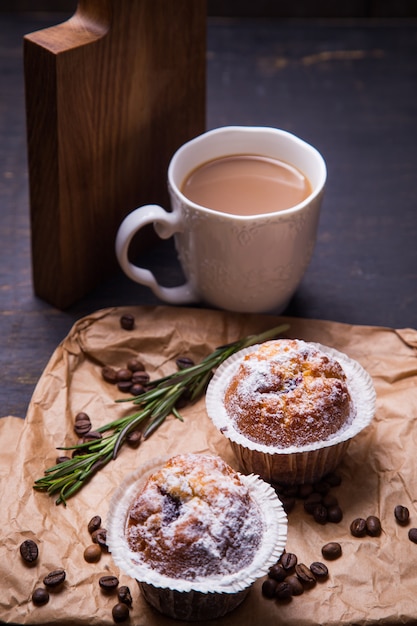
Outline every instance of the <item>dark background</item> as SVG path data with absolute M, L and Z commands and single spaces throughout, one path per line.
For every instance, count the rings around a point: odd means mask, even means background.
M 348 324 L 374 325 L 395 328 L 417 328 L 417 12 L 416 1 L 277 1 L 208 1 L 207 37 L 207 128 L 230 124 L 253 124 L 278 126 L 295 133 L 316 146 L 325 157 L 328 167 L 328 183 L 320 221 L 318 239 L 313 260 L 286 314 L 300 317 L 332 320 Z M 136 304 L 160 304 L 150 291 L 129 281 L 120 271 L 67 311 L 57 310 L 35 296 L 32 287 L 22 48 L 23 35 L 58 23 L 75 11 L 76 1 L 2 0 L 0 4 L 0 369 L 3 375 L 0 390 L 0 414 L 24 417 L 33 389 L 54 349 L 78 318 L 103 307 Z M 172 242 L 167 241 L 147 253 L 142 264 L 153 269 L 169 285 L 180 281 L 180 272 Z

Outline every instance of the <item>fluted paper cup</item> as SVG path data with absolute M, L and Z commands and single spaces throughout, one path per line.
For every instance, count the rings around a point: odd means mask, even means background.
M 238 475 L 260 510 L 262 524 L 262 536 L 260 544 L 251 563 L 235 572 L 228 575 L 201 576 L 191 580 L 163 575 L 141 560 L 135 552 L 130 549 L 126 537 L 126 526 L 130 507 L 149 476 L 161 467 L 169 459 L 155 459 L 129 475 L 115 492 L 111 500 L 107 522 L 107 543 L 115 563 L 123 572 L 136 579 L 145 599 L 160 612 L 173 618 L 194 621 L 218 618 L 233 610 L 244 600 L 252 584 L 267 573 L 269 568 L 277 561 L 285 548 L 287 533 L 287 518 L 281 503 L 272 487 L 258 476 L 252 475 Z
M 216 428 L 228 439 L 242 471 L 257 474 L 270 483 L 280 485 L 293 485 L 316 482 L 339 465 L 352 439 L 367 427 L 373 419 L 375 411 L 376 396 L 372 378 L 360 364 L 343 353 L 322 344 L 309 342 L 310 345 L 338 361 L 342 367 L 346 377 L 346 381 L 351 400 L 351 409 L 349 418 L 344 426 L 326 440 L 307 444 L 302 446 L 280 447 L 266 445 L 252 441 L 237 430 L 232 419 L 227 413 L 224 403 L 225 392 L 245 356 L 256 351 L 259 346 L 252 346 L 235 353 L 219 367 L 209 385 L 206 395 L 206 404 L 207 412 Z

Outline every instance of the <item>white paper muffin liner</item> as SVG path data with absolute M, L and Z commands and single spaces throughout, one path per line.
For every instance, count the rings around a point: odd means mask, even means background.
M 169 458 L 160 458 L 143 465 L 127 477 L 113 494 L 110 504 L 107 522 L 107 544 L 116 565 L 125 573 L 144 585 L 145 592 L 149 585 L 161 590 L 162 595 L 170 590 L 193 596 L 200 594 L 239 594 L 247 589 L 259 578 L 266 574 L 270 566 L 276 562 L 284 550 L 287 536 L 287 518 L 281 503 L 272 487 L 257 476 L 251 475 L 240 475 L 241 480 L 247 487 L 252 497 L 257 503 L 262 516 L 263 530 L 261 542 L 252 562 L 242 569 L 232 574 L 197 578 L 193 580 L 169 577 L 156 571 L 141 561 L 136 553 L 129 548 L 125 535 L 125 531 L 129 508 L 148 477 L 166 462 Z
M 257 350 L 261 344 L 246 348 L 229 357 L 217 370 L 208 387 L 206 395 L 206 408 L 209 416 L 215 426 L 229 441 L 243 471 L 259 474 L 263 479 L 273 483 L 294 484 L 316 481 L 335 468 L 341 460 L 351 440 L 370 424 L 375 414 L 376 395 L 372 378 L 360 364 L 343 353 L 332 348 L 318 343 L 308 342 L 308 344 L 332 357 L 341 364 L 347 379 L 347 385 L 351 398 L 351 414 L 347 424 L 326 440 L 300 446 L 278 447 L 265 445 L 251 440 L 237 430 L 224 405 L 225 392 L 231 380 L 236 373 L 243 358 Z

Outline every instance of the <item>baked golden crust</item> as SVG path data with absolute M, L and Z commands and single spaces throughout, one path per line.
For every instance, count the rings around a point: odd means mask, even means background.
M 260 511 L 236 472 L 220 458 L 206 455 L 184 454 L 172 458 L 151 476 L 130 507 L 126 531 L 127 540 L 130 548 L 142 560 L 162 574 L 176 578 L 194 579 L 199 576 L 224 575 L 237 571 L 251 562 L 261 539 L 262 525 Z
M 315 345 L 299 340 L 287 340 L 283 339 L 266 342 L 244 358 L 226 390 L 224 401 L 225 407 L 237 430 L 249 439 L 255 442 L 280 448 L 305 445 L 311 443 L 326 440 L 348 423 L 351 413 L 351 402 L 344 371 L 338 361 L 318 349 Z

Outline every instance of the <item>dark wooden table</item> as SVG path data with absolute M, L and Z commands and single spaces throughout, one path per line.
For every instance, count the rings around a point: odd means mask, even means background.
M 417 325 L 417 21 L 301 21 L 209 18 L 207 48 L 208 91 L 207 96 L 207 128 L 230 124 L 278 126 L 293 132 L 315 145 L 325 157 L 328 167 L 328 182 L 314 258 L 287 313 L 299 317 L 333 320 L 350 324 L 373 325 L 401 328 Z M 24 417 L 33 389 L 52 352 L 77 319 L 95 310 L 109 306 L 159 303 L 151 292 L 130 282 L 119 272 L 70 309 L 61 312 L 35 297 L 32 290 L 22 51 L 22 35 L 64 20 L 65 14 L 0 14 L 0 362 L 2 382 L 0 389 L 1 414 Z M 144 261 L 168 286 L 179 282 L 180 272 L 172 244 L 167 241 L 147 253 Z

